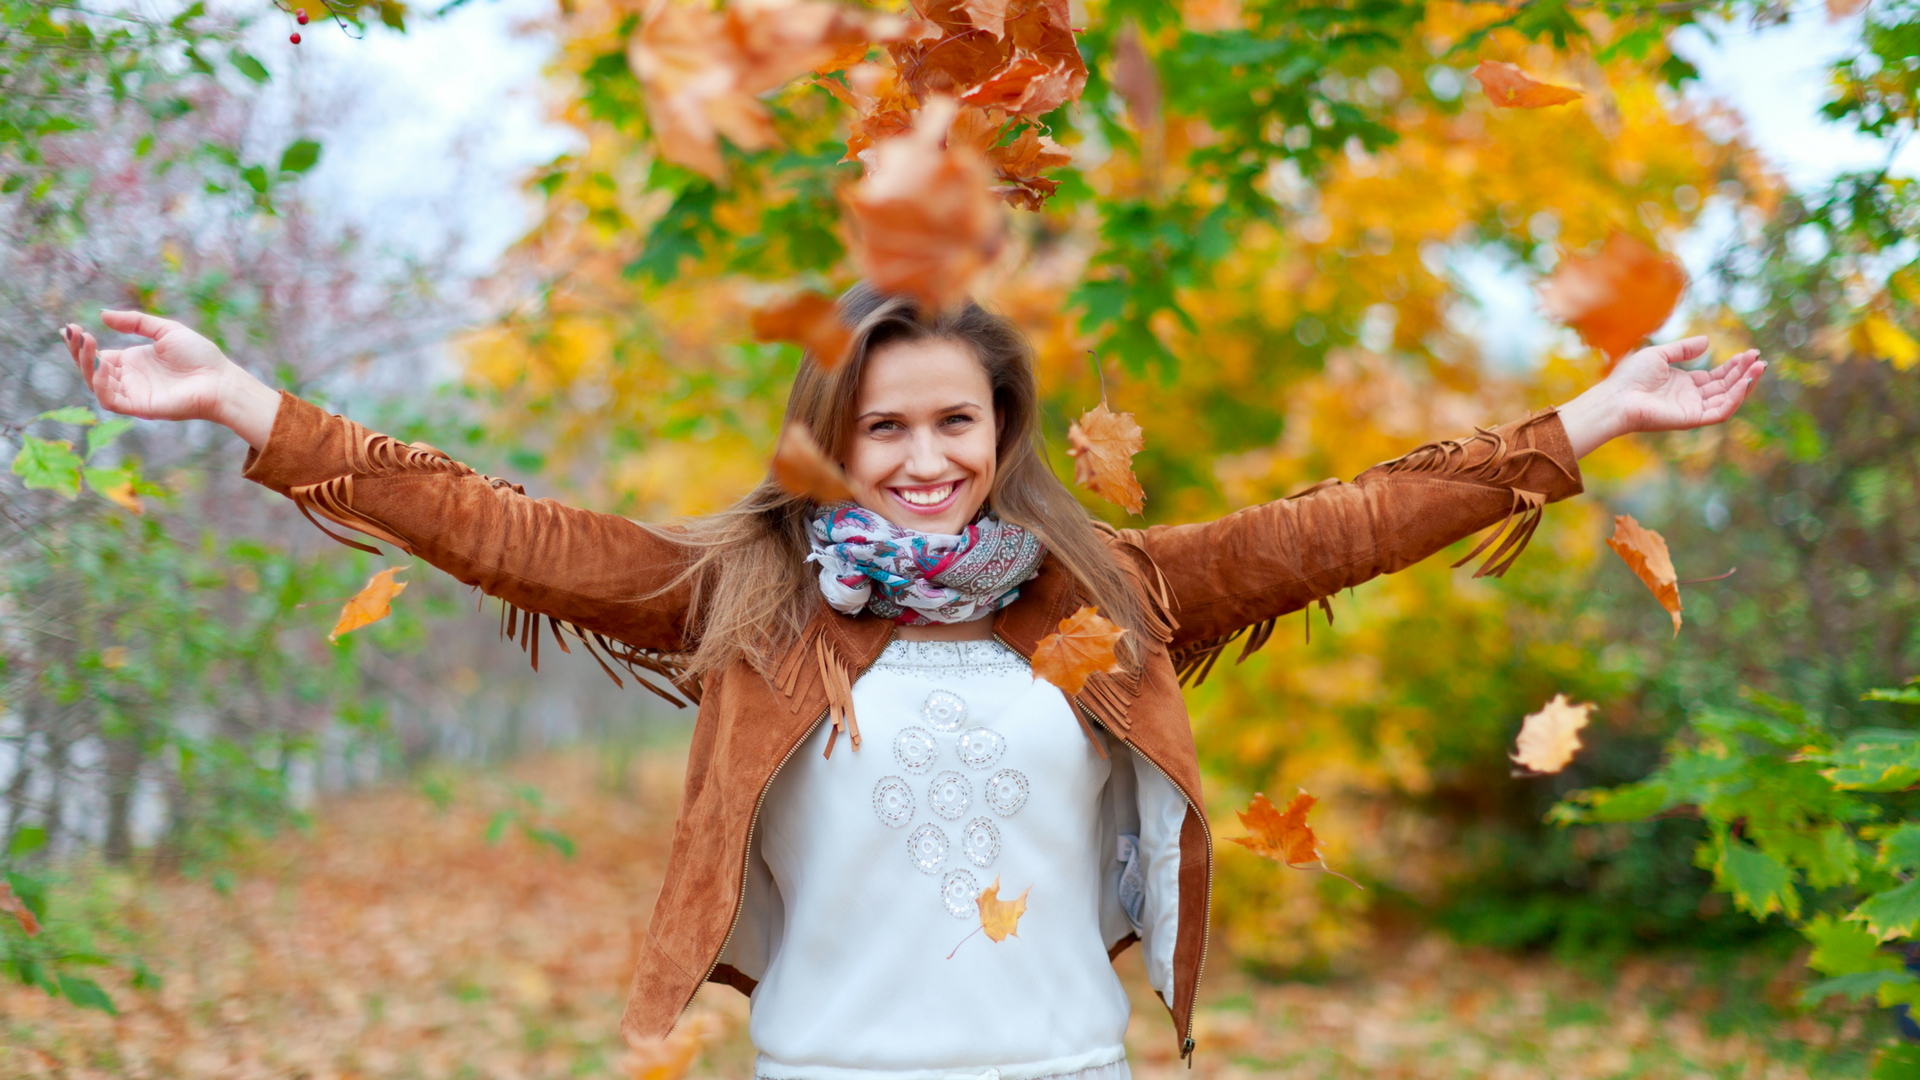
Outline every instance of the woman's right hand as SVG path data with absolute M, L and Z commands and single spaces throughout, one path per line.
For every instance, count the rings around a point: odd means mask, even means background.
M 142 312 L 103 310 L 102 321 L 116 331 L 153 338 L 153 343 L 126 349 L 100 350 L 93 336 L 74 323 L 62 328 L 62 335 L 83 379 L 106 410 L 145 419 L 207 419 L 228 426 L 258 450 L 264 447 L 279 405 L 279 395 L 232 362 L 212 342 L 182 324 Z

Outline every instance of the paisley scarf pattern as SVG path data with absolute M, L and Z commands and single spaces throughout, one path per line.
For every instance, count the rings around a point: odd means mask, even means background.
M 820 565 L 820 588 L 831 606 L 845 615 L 866 609 L 902 625 L 964 622 L 1007 606 L 1019 596 L 1019 586 L 1036 575 L 1045 552 L 1040 540 L 1027 530 L 984 513 L 960 534 L 930 534 L 900 527 L 861 507 L 845 503 L 822 507 L 808 526 L 813 549 L 807 560 Z

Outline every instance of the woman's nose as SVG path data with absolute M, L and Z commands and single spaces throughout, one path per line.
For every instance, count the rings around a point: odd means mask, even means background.
M 906 469 L 909 475 L 917 479 L 935 480 L 946 471 L 947 459 L 936 435 L 930 430 L 915 430 L 909 447 Z

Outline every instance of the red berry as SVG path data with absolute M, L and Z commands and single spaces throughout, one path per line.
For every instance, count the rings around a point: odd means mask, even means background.
M 299 33 L 296 32 L 290 35 L 290 42 L 295 45 L 300 44 L 302 39 Z
M 304 8 L 296 10 L 296 21 L 301 25 L 306 25 L 310 21 L 307 13 Z

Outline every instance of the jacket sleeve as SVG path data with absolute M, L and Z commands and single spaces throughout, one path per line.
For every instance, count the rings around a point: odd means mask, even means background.
M 636 666 L 679 682 L 672 656 L 685 650 L 690 588 L 685 581 L 667 589 L 692 558 L 688 548 L 619 516 L 574 509 L 548 499 L 529 499 L 518 485 L 483 475 L 424 443 L 401 443 L 283 392 L 266 447 L 248 454 L 243 476 L 292 499 L 314 524 L 342 543 L 377 554 L 379 549 L 332 532 L 318 518 L 388 543 L 505 602 L 503 630 L 530 652 L 537 669 L 541 617 L 549 619 L 556 644 L 571 652 L 565 637 L 574 637 L 599 659 L 595 641 L 655 692 Z
M 1479 530 L 1499 524 L 1461 564 L 1486 552 L 1486 560 L 1475 576 L 1502 575 L 1524 549 L 1546 505 L 1583 491 L 1577 460 L 1557 412 L 1550 409 L 1463 439 L 1434 442 L 1364 471 L 1351 484 L 1329 479 L 1288 498 L 1244 509 L 1212 522 L 1123 531 L 1119 537 L 1151 560 L 1159 600 L 1178 623 L 1168 647 L 1183 682 L 1202 680 L 1225 646 L 1252 627 L 1242 658 L 1263 645 L 1277 619 L 1374 577 L 1398 571 Z

